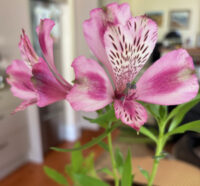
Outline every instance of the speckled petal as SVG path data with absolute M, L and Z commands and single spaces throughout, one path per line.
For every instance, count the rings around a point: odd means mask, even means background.
M 154 48 L 157 38 L 157 27 L 155 23 L 149 19 L 144 16 L 133 18 L 128 21 L 126 26 L 119 25 L 111 26 L 107 29 L 104 35 L 104 39 L 107 55 L 112 67 L 114 74 L 114 81 L 118 92 L 122 92 L 126 88 L 126 84 L 132 82 L 135 77 L 144 65 L 148 59 L 151 53 Z
M 127 125 L 133 128 L 138 131 L 139 131 L 140 127 L 147 121 L 147 113 L 146 111 L 142 105 L 133 100 L 129 100 L 125 99 L 126 100 L 115 100 L 114 103 L 115 114 L 118 119 L 121 119 L 122 122 Z
M 96 57 L 105 65 L 109 72 L 112 78 L 114 77 L 112 69 L 107 57 L 105 49 L 104 38 L 104 34 L 107 28 L 111 25 L 120 24 L 125 25 L 127 21 L 131 18 L 131 13 L 129 5 L 125 3 L 120 5 L 119 6 L 116 2 L 111 4 L 107 5 L 104 10 L 100 8 L 94 9 L 90 12 L 90 19 L 86 20 L 83 25 L 84 35 L 87 42 L 90 48 Z

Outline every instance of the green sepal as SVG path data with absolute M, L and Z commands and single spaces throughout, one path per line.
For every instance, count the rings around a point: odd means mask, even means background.
M 124 160 L 123 155 L 120 151 L 119 148 L 116 148 L 115 153 L 116 166 L 120 174 L 122 174 L 123 170 Z
M 106 112 L 100 113 L 99 111 L 98 115 L 99 113 L 98 117 L 93 119 L 94 118 L 83 117 L 83 118 L 91 123 L 94 123 L 99 125 L 104 128 L 108 128 L 108 123 L 117 121 L 115 114 L 115 112 L 113 106 L 108 105 L 110 106 L 105 108 Z
M 122 176 L 121 182 L 121 186 L 131 186 L 132 184 L 133 179 L 132 172 L 132 168 L 131 153 L 129 149 L 128 152 L 128 153 L 126 158 L 124 162 Z
M 143 167 L 138 167 L 143 176 L 144 176 L 148 181 L 150 177 L 148 171 L 142 168 Z
M 65 175 L 63 175 L 56 170 L 47 166 L 44 166 L 43 169 L 46 175 L 57 183 L 61 185 L 63 185 L 67 186 L 68 184 L 68 183 L 65 177 L 63 176 Z
M 88 176 L 83 174 L 75 174 L 74 176 L 74 180 L 75 179 L 77 183 L 79 183 L 80 186 L 109 186 L 109 185 L 101 180 L 97 179 L 93 177 Z

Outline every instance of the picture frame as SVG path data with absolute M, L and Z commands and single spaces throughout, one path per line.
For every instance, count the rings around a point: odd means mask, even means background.
M 163 23 L 163 12 L 161 11 L 154 11 L 152 12 L 147 12 L 145 15 L 149 18 L 156 22 L 156 24 L 160 27 L 162 27 Z
M 171 12 L 170 10 L 169 19 L 169 25 L 171 29 L 188 29 L 190 24 L 190 17 L 191 11 L 189 10 L 172 10 Z

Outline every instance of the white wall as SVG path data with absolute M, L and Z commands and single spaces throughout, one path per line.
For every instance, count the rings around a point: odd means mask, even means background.
M 19 39 L 20 39 L 21 29 L 24 28 L 29 36 L 31 36 L 31 24 L 30 20 L 29 1 L 27 0 L 0 0 L 0 52 L 3 56 L 7 57 L 10 62 L 10 64 L 13 59 L 21 59 L 21 58 L 18 47 Z M 29 132 L 29 140 L 30 142 L 28 156 L 27 158 L 32 161 L 39 162 L 43 161 L 42 160 L 42 153 L 41 138 L 40 129 L 37 110 L 35 107 L 32 107 L 27 110 L 26 109 L 27 116 L 27 120 L 25 116 L 24 119 L 27 124 L 29 129 L 27 132 Z M 13 108 L 14 110 L 14 105 Z
M 155 11 L 162 11 L 164 14 L 162 27 L 159 28 L 159 40 L 163 39 L 164 35 L 169 31 L 170 31 L 169 26 L 169 12 L 172 10 L 186 10 L 186 9 L 191 11 L 190 24 L 190 25 L 189 29 L 181 30 L 180 31 L 185 41 L 188 38 L 190 38 L 192 42 L 193 47 L 196 41 L 196 36 L 197 34 L 200 30 L 200 0 L 129 0 L 129 1 L 132 5 L 132 9 L 134 16 L 139 15 L 146 14 L 144 13 Z
M 29 5 L 28 0 L 14 0 L 16 1 L 10 0 L 1 0 L 0 3 L 0 31 L 0 53 L 2 53 L 10 58 L 18 58 L 20 57 L 18 47 L 19 38 L 20 38 L 21 29 L 24 28 L 29 36 L 30 34 L 30 28 L 29 9 Z

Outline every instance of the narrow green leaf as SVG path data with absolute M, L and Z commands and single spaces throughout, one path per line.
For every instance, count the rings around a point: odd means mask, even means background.
M 102 147 L 105 151 L 109 151 L 108 144 L 104 143 L 106 142 L 101 141 L 98 143 L 100 147 Z
M 187 112 L 198 103 L 200 102 L 200 94 L 198 94 L 194 99 L 189 102 L 188 102 L 184 104 L 179 105 L 174 109 L 172 110 L 167 119 L 167 121 L 168 121 L 173 118 L 173 119 L 170 124 L 169 129 L 168 131 L 170 132 L 171 131 L 179 125 L 182 121 Z
M 148 103 L 140 102 L 149 112 L 149 114 L 150 112 L 157 121 L 158 122 L 160 118 L 159 113 L 159 111 L 160 105 L 152 104 Z
M 143 176 L 148 180 L 149 180 L 149 176 L 150 178 L 148 171 L 147 171 L 144 169 L 140 167 L 139 168 L 139 169 Z
M 121 186 L 131 186 L 132 184 L 132 177 L 133 179 L 132 174 L 132 168 L 131 155 L 130 150 L 129 150 L 123 166 L 123 171 L 122 175 Z
M 159 108 L 159 115 L 161 120 L 166 118 L 168 112 L 167 107 L 168 106 L 160 105 Z
M 124 161 L 123 156 L 124 155 L 120 152 L 119 148 L 116 148 L 115 153 L 115 157 L 117 168 L 120 173 L 121 174 L 122 174 Z
M 97 137 L 93 139 L 89 142 L 81 146 L 76 148 L 66 149 L 54 147 L 51 147 L 51 149 L 59 152 L 69 152 L 79 150 L 84 150 L 93 146 L 94 145 L 98 144 L 101 141 L 111 132 L 115 129 L 119 127 L 120 125 L 120 123 L 115 123 L 111 128 L 107 129 L 104 133 Z
M 98 172 L 103 172 L 111 176 L 113 176 L 113 173 L 107 168 L 101 168 L 103 169 L 99 169 Z
M 94 165 L 94 153 L 91 153 L 90 155 L 86 157 L 83 164 L 83 167 L 82 170 L 84 167 L 85 173 L 86 174 L 93 177 L 97 177 L 96 171 Z
M 43 168 L 45 173 L 46 173 L 47 176 L 56 182 L 61 185 L 63 185 L 67 186 L 68 184 L 68 183 L 65 177 L 57 171 L 54 169 L 47 167 L 49 166 L 44 166 Z
M 166 137 L 169 137 L 171 135 L 183 133 L 187 131 L 191 131 L 200 133 L 200 120 L 195 121 L 191 122 L 190 122 L 186 124 L 182 125 L 179 127 L 178 127 L 171 131 L 166 134 Z
M 73 171 L 74 172 L 76 173 L 77 172 L 81 169 L 83 161 L 83 157 L 82 152 L 81 150 L 77 151 L 72 151 L 71 154 L 71 167 Z M 80 147 L 80 143 L 79 142 L 74 145 L 75 148 L 79 148 Z
M 94 119 L 86 117 L 83 117 L 84 119 L 89 121 L 89 122 L 98 124 L 102 127 L 107 128 L 109 122 L 112 122 L 117 121 L 115 114 L 115 112 L 113 106 L 111 106 L 113 107 L 109 106 L 106 111 L 105 113 L 101 114 L 100 113 L 98 117 Z
M 81 174 L 75 174 L 74 177 L 76 181 L 77 182 L 82 186 L 109 186 L 108 184 L 98 179 L 88 176 Z
M 157 139 L 155 135 L 149 130 L 143 126 L 144 127 L 141 127 L 139 132 L 153 140 L 155 142 L 157 142 Z

